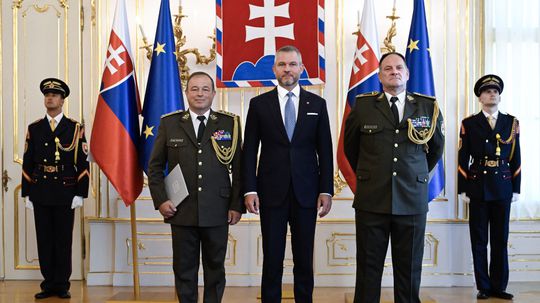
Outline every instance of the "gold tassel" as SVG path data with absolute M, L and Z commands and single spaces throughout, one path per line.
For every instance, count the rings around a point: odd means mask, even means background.
M 495 155 L 498 156 L 502 155 L 501 154 L 501 149 L 499 143 L 500 145 L 500 138 L 501 138 L 500 134 L 496 134 L 497 144 Z
M 55 160 L 58 161 L 60 160 L 60 154 L 58 150 L 59 145 L 60 141 L 58 137 L 55 137 L 55 144 L 56 148 L 55 155 Z

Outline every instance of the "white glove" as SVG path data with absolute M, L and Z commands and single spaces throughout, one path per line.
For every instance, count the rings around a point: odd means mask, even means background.
M 32 201 L 27 197 L 25 203 L 25 207 L 30 210 L 33 210 L 34 209 Z
M 461 193 L 460 196 L 461 200 L 465 203 L 470 203 L 470 199 L 466 194 L 465 192 Z
M 512 196 L 511 202 L 515 202 L 519 200 L 520 199 L 520 195 L 521 194 L 517 193 L 514 192 Z
M 74 196 L 73 200 L 72 201 L 71 209 L 73 209 L 77 208 L 82 207 L 83 203 L 83 197 L 79 196 Z

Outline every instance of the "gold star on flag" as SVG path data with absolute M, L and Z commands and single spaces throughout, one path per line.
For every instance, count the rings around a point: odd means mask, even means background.
M 144 133 L 146 137 L 145 139 L 148 139 L 149 136 L 154 136 L 154 133 L 153 135 L 152 131 L 154 127 L 155 126 L 149 127 L 147 124 L 145 130 L 143 133 Z
M 408 46 L 407 47 L 409 50 L 411 54 L 415 49 L 418 50 L 419 50 L 418 46 L 417 45 L 419 42 L 419 40 L 413 41 L 415 40 L 410 39 L 410 42 Z
M 157 41 L 157 45 L 155 49 L 153 50 L 156 52 L 156 56 L 159 56 L 160 53 L 166 53 L 164 49 L 164 48 L 166 44 L 165 43 L 161 44 L 158 42 Z

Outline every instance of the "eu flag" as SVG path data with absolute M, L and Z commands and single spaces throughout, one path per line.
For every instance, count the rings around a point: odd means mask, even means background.
M 141 132 L 140 158 L 141 165 L 146 173 L 150 156 L 152 150 L 159 126 L 161 115 L 175 111 L 184 109 L 184 104 L 178 67 L 175 52 L 175 42 L 173 34 L 172 24 L 169 4 L 169 0 L 162 0 L 159 15 L 154 44 L 152 58 L 146 90 L 142 114 L 144 118 Z
M 428 33 L 426 21 L 424 2 L 423 0 L 414 0 L 414 7 L 406 54 L 406 63 L 410 72 L 410 76 L 407 85 L 407 90 L 418 93 L 435 97 L 435 93 L 433 76 Z M 437 197 L 442 191 L 444 187 L 444 170 L 442 158 L 432 171 L 430 175 L 429 187 L 429 202 Z

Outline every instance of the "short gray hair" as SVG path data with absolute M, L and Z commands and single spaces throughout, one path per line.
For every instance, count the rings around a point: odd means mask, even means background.
M 281 52 L 296 52 L 298 56 L 299 60 L 299 63 L 302 63 L 302 56 L 300 50 L 296 47 L 292 45 L 286 45 L 280 48 L 276 51 L 276 55 Z

